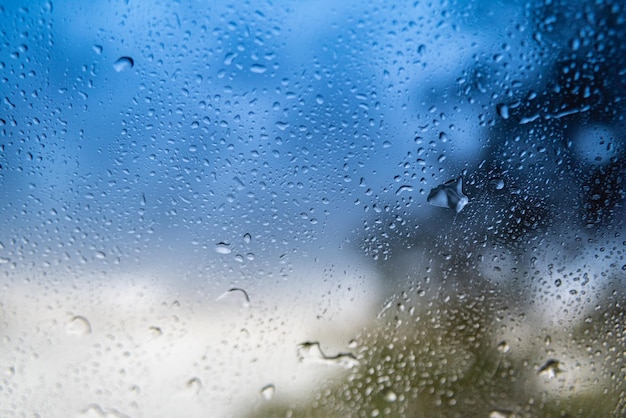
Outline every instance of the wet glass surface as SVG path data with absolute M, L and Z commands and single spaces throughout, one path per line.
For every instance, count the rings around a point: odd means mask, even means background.
M 119 417 L 291 416 L 526 417 L 623 417 L 626 413 L 626 275 L 625 176 L 626 6 L 619 1 L 439 2 L 138 2 L 0 2 L 0 416 Z

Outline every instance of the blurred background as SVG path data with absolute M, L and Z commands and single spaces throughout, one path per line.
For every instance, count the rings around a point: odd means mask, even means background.
M 383 2 L 329 1 L 104 2 L 6 1 L 0 1 L 0 411 L 2 417 L 325 417 L 329 416 L 486 417 L 621 417 L 626 415 L 626 245 L 625 178 L 626 6 L 617 0 Z M 430 191 L 459 177 L 468 203 L 460 211 L 427 203 Z

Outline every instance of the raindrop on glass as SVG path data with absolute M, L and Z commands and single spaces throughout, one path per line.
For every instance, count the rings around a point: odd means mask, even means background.
M 93 331 L 90 322 L 85 317 L 81 316 L 74 316 L 67 324 L 65 328 L 67 335 L 73 335 L 80 336 L 89 334 Z
M 499 116 L 506 120 L 507 119 L 509 118 L 509 108 L 507 105 L 503 104 L 498 104 L 496 107 L 497 111 Z
M 265 73 L 267 71 L 267 67 L 263 65 L 259 64 L 253 64 L 250 68 L 251 72 L 259 74 Z
M 218 301 L 222 301 L 235 304 L 244 307 L 249 307 L 249 303 L 250 301 L 249 297 L 247 293 L 244 289 L 238 288 L 232 288 L 220 295 L 216 300 Z
M 447 207 L 456 211 L 457 213 L 461 211 L 469 201 L 468 197 L 463 194 L 462 187 L 462 178 L 460 177 L 457 179 L 450 180 L 443 184 L 431 189 L 427 199 L 427 202 L 432 205 L 440 207 Z
M 232 250 L 229 243 L 221 242 L 220 242 L 215 245 L 215 251 L 219 254 L 229 254 L 233 251 Z
M 260 393 L 265 400 L 271 400 L 274 395 L 275 391 L 275 386 L 272 384 L 268 384 L 262 388 Z
M 500 178 L 492 178 L 489 183 L 495 190 L 502 190 L 504 187 L 504 180 Z
M 196 377 L 193 377 L 186 382 L 186 388 L 189 392 L 189 393 L 194 395 L 198 395 L 202 388 L 202 383 L 200 379 Z
M 133 58 L 126 56 L 121 56 L 113 65 L 113 66 L 116 72 L 121 72 L 133 68 L 134 64 L 134 62 Z
M 388 402 L 394 402 L 397 400 L 397 396 L 396 393 L 389 389 L 389 390 L 386 391 L 384 395 L 384 399 Z
M 319 342 L 305 342 L 297 346 L 297 354 L 298 358 L 301 362 L 308 363 L 324 364 L 328 365 L 339 366 L 348 369 L 358 366 L 360 362 L 350 353 L 340 353 L 334 356 L 328 356 L 322 351 Z
M 540 375 L 546 376 L 551 379 L 551 378 L 555 378 L 558 374 L 562 372 L 562 369 L 560 369 L 560 361 L 553 359 L 549 359 L 539 368 L 538 373 Z
M 497 409 L 499 410 L 492 410 L 489 414 L 488 418 L 513 418 L 517 416 L 514 412 L 506 410 L 501 410 Z

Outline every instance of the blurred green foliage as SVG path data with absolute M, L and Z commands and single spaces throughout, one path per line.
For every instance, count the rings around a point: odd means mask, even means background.
M 615 291 L 605 298 L 606 305 L 581 321 L 556 324 L 550 329 L 536 327 L 530 314 L 510 303 L 512 295 L 504 291 L 492 291 L 474 299 L 437 293 L 412 301 L 405 296 L 396 298 L 393 305 L 372 325 L 362 330 L 355 353 L 360 362 L 359 367 L 347 372 L 339 379 L 330 379 L 316 385 L 307 399 L 273 399 L 248 416 L 261 417 L 370 417 L 376 416 L 409 417 L 622 417 L 625 411 L 624 396 L 626 372 L 623 355 L 626 350 L 624 296 Z

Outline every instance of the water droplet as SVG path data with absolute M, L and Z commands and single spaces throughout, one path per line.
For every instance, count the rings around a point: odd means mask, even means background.
M 194 395 L 198 395 L 200 392 L 202 388 L 202 383 L 200 379 L 196 377 L 193 377 L 187 381 L 185 386 L 190 393 Z
M 489 418 L 513 418 L 517 415 L 512 411 L 505 410 L 501 410 L 497 409 L 498 410 L 493 410 L 489 412 Z
M 150 334 L 154 337 L 158 337 L 162 335 L 163 333 L 161 328 L 157 326 L 150 326 L 149 328 Z
M 385 392 L 384 397 L 384 399 L 388 402 L 394 402 L 397 400 L 397 396 L 395 392 L 394 392 L 390 389 L 389 389 Z
M 250 234 L 249 233 L 245 233 L 247 234 L 244 234 L 243 239 L 245 244 L 250 244 L 252 238 Z
M 449 180 L 449 181 L 432 189 L 428 195 L 427 202 L 432 205 L 440 207 L 447 207 L 456 211 L 457 213 L 460 212 L 469 201 L 468 197 L 463 194 L 462 187 L 462 176 L 457 179 Z
M 415 189 L 411 186 L 409 185 L 402 185 L 397 189 L 396 194 L 397 195 L 401 194 L 403 192 L 411 192 Z
M 497 112 L 499 116 L 506 120 L 507 119 L 509 118 L 509 108 L 507 105 L 503 104 L 498 104 L 496 107 Z
M 106 258 L 106 253 L 102 251 L 96 251 L 95 254 L 95 258 L 100 259 L 102 259 L 101 260 Z
M 289 127 L 289 123 L 280 121 L 279 121 L 275 123 L 275 126 L 282 131 L 283 131 Z
M 219 254 L 225 254 L 223 255 L 229 254 L 233 251 L 232 250 L 229 243 L 221 242 L 220 242 L 215 245 L 215 251 Z
M 505 341 L 503 341 L 498 344 L 497 348 L 500 353 L 507 353 L 510 351 L 510 347 L 508 343 Z
M 316 98 L 316 102 L 321 105 L 322 104 L 324 103 L 324 99 L 322 95 L 317 95 Z
M 67 334 L 70 335 L 80 336 L 89 334 L 93 331 L 90 323 L 85 317 L 81 316 L 74 316 L 67 324 L 65 328 Z
M 121 56 L 113 65 L 113 66 L 116 72 L 120 72 L 133 68 L 134 64 L 134 62 L 133 58 L 126 56 Z
M 334 356 L 328 356 L 324 354 L 318 342 L 305 342 L 297 346 L 297 351 L 298 359 L 302 362 L 339 366 L 348 369 L 350 369 L 359 365 L 359 361 L 350 353 L 340 353 Z
M 560 368 L 560 361 L 554 359 L 550 359 L 544 363 L 539 369 L 537 374 L 546 376 L 551 379 L 556 377 L 560 373 L 563 371 Z
M 250 67 L 250 71 L 254 73 L 261 74 L 266 72 L 267 71 L 267 67 L 261 64 L 254 64 Z
M 275 391 L 275 386 L 272 384 L 268 384 L 262 388 L 260 393 L 265 400 L 271 400 L 274 395 Z
M 11 262 L 11 259 L 7 257 L 0 257 L 0 264 L 7 264 Z
M 79 417 L 87 417 L 91 418 L 95 417 L 110 418 L 123 418 L 128 416 L 113 408 L 106 408 L 101 406 L 97 404 L 91 404 L 85 408 L 80 411 Z
M 492 178 L 489 182 L 492 187 L 496 190 L 502 190 L 504 187 L 504 180 L 500 178 Z
M 235 53 L 227 53 L 224 59 L 224 64 L 227 65 L 231 65 L 233 61 L 237 56 L 237 54 Z
M 232 288 L 220 295 L 216 300 L 221 301 L 228 302 L 239 305 L 243 307 L 249 307 L 249 303 L 250 301 L 249 297 L 247 293 L 244 289 L 238 288 Z
M 96 45 L 98 44 L 94 45 L 93 44 L 92 48 L 95 53 L 99 55 L 102 53 L 103 49 L 104 48 L 100 45 Z

